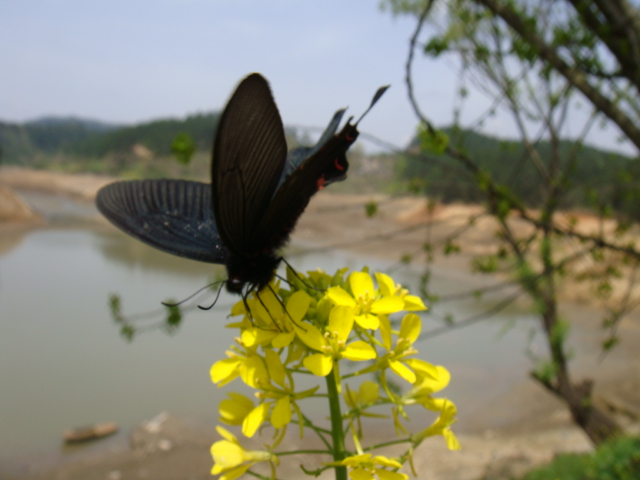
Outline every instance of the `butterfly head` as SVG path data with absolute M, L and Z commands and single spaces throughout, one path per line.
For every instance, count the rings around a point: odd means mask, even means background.
M 248 256 L 240 256 L 232 255 L 228 260 L 226 265 L 228 274 L 228 279 L 226 282 L 226 288 L 228 292 L 236 294 L 242 294 L 246 284 L 249 285 L 249 291 L 259 291 L 266 287 L 271 281 L 280 262 L 281 258 L 269 253 L 265 254 Z

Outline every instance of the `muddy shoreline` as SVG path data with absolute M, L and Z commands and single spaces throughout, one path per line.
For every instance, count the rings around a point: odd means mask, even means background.
M 520 386 L 502 397 L 483 412 L 478 412 L 477 434 L 461 436 L 463 452 L 447 452 L 440 438 L 427 442 L 417 453 L 417 466 L 421 478 L 447 479 L 473 479 L 489 473 L 518 471 L 548 460 L 560 451 L 585 451 L 591 447 L 582 432 L 573 426 L 563 405 L 531 381 L 524 380 Z M 332 194 L 329 189 L 316 196 L 299 222 L 293 239 L 331 248 L 339 248 L 398 262 L 403 253 L 413 253 L 418 260 L 421 246 L 427 239 L 443 238 L 462 226 L 469 215 L 479 212 L 480 207 L 459 205 L 443 207 L 437 213 L 441 222 L 428 232 L 419 224 L 426 214 L 424 199 L 361 195 Z M 128 441 L 112 442 L 109 447 L 80 450 L 48 464 L 37 457 L 23 459 L 10 465 L 0 457 L 0 477 L 6 479 L 66 478 L 71 479 L 138 478 L 211 478 L 208 472 L 211 464 L 208 448 L 213 438 L 212 425 L 193 425 L 190 420 L 170 416 L 158 435 L 172 446 L 164 450 L 156 445 L 159 437 L 145 437 L 132 447 Z M 585 371 L 596 378 L 596 395 L 603 401 L 623 405 L 639 404 L 640 353 L 636 347 L 640 341 L 640 317 L 634 315 L 621 325 L 625 333 L 623 343 L 601 369 Z M 8 168 L 0 168 L 0 183 L 15 189 L 42 191 L 70 197 L 82 202 L 91 202 L 99 188 L 113 179 L 92 175 L 75 175 Z M 488 250 L 493 242 L 489 225 L 481 225 L 470 233 L 466 254 L 448 257 L 437 255 L 434 264 L 437 268 L 447 269 L 456 275 L 470 276 L 469 260 L 472 256 Z M 0 253 L 2 244 L 35 228 L 46 228 L 47 224 L 39 216 L 31 220 L 16 222 L 0 221 Z M 581 327 L 590 339 L 597 338 L 599 319 L 596 314 L 584 314 Z M 482 415 L 498 418 L 502 412 L 513 412 L 498 426 L 482 429 Z M 364 216 L 364 205 L 371 200 L 379 204 L 379 214 L 372 218 Z M 297 463 L 291 461 L 291 477 L 298 476 Z M 103 219 L 96 218 L 95 223 L 109 229 Z M 142 425 L 132 433 L 132 438 L 145 429 Z M 474 276 L 480 284 L 487 278 Z

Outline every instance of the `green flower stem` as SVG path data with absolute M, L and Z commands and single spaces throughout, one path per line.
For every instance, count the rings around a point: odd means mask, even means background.
M 284 451 L 278 451 L 273 453 L 279 457 L 282 457 L 290 455 L 309 454 L 325 455 L 330 452 L 325 451 L 327 450 L 307 449 L 298 449 L 300 450 Z
M 373 445 L 363 448 L 363 451 L 367 452 L 382 448 L 389 446 L 398 445 L 400 444 L 411 443 L 411 439 L 407 437 L 408 438 L 405 438 L 394 440 Z
M 338 391 L 338 383 L 339 379 L 335 376 L 335 367 L 330 374 L 326 376 L 327 389 L 328 393 L 331 418 L 333 446 L 333 460 L 336 462 L 342 461 L 346 456 L 345 445 L 344 441 L 345 435 L 343 427 L 340 403 L 340 397 Z M 335 466 L 336 480 L 347 480 L 347 469 L 343 466 Z
M 327 441 L 327 436 L 331 434 L 332 431 L 318 427 L 311 422 L 308 418 L 303 415 L 302 417 L 304 422 L 304 426 L 314 431 L 317 436 L 324 444 L 328 450 L 331 450 L 331 446 L 328 440 Z M 291 423 L 296 425 L 299 423 L 292 419 Z

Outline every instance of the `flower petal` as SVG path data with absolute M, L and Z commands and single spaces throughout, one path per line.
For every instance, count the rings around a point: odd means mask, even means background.
M 450 428 L 446 428 L 443 432 L 443 435 L 445 439 L 447 446 L 448 450 L 461 450 L 461 446 L 457 438 L 453 432 Z
M 326 340 L 323 335 L 318 328 L 311 324 L 305 323 L 304 327 L 294 326 L 296 334 L 301 341 L 308 347 L 318 351 L 322 351 L 324 346 L 327 344 Z
M 278 429 L 282 428 L 290 422 L 292 415 L 290 402 L 290 398 L 287 394 L 278 399 L 271 415 L 271 422 L 274 427 Z
M 271 289 L 264 289 L 255 295 L 259 295 L 259 300 L 255 304 L 250 306 L 252 315 L 254 315 L 268 324 L 272 323 L 274 318 L 276 319 L 281 318 L 284 313 L 282 305 L 280 301 L 276 296 Z
M 341 305 L 355 307 L 357 304 L 353 297 L 346 291 L 340 287 L 336 286 L 328 289 L 326 295 L 335 305 Z
M 240 374 L 239 369 L 241 363 L 238 358 L 227 358 L 217 362 L 210 368 L 210 375 L 213 383 L 218 383 L 224 380 L 227 380 L 223 383 L 227 383 L 235 378 Z
M 433 365 L 418 359 L 409 359 L 404 362 L 414 370 L 417 376 L 417 379 L 415 387 L 419 389 L 421 395 L 426 395 L 437 392 L 448 386 L 451 377 L 449 372 L 445 367 Z
M 358 467 L 359 468 L 352 469 L 349 473 L 349 477 L 353 480 L 373 480 L 374 478 L 372 474 L 368 471 L 362 468 Z
M 376 293 L 373 282 L 371 277 L 368 273 L 364 272 L 352 272 L 349 278 L 349 283 L 354 296 L 356 298 L 363 296 L 369 296 L 370 298 L 374 298 Z
M 245 464 L 225 472 L 220 476 L 218 480 L 234 480 L 242 476 L 253 464 Z
M 386 467 L 397 468 L 401 468 L 402 464 L 396 460 L 383 456 L 376 456 L 371 460 L 376 464 L 381 465 Z
M 288 347 L 291 343 L 295 337 L 295 331 L 293 330 L 289 332 L 283 332 L 276 335 L 273 339 L 271 343 L 273 347 L 278 349 Z
M 408 311 L 416 311 L 427 310 L 427 308 L 420 297 L 412 295 L 407 295 L 403 297 L 404 302 L 404 306 L 403 310 Z
M 266 385 L 269 381 L 269 377 L 267 369 L 262 358 L 256 354 L 252 354 L 251 356 L 247 357 L 243 364 L 243 368 L 241 370 L 241 375 L 244 383 L 253 388 L 260 388 L 260 384 Z
M 361 361 L 368 360 L 372 359 L 376 357 L 376 352 L 374 348 L 368 343 L 363 341 L 356 341 L 347 345 L 341 352 L 341 356 L 349 360 L 356 361 Z
M 261 328 L 252 327 L 252 328 L 245 329 L 242 331 L 241 338 L 244 345 L 248 347 L 251 347 L 255 345 L 265 345 L 271 342 L 271 340 L 279 333 L 274 330 L 268 330 Z
M 359 315 L 355 316 L 355 320 L 358 325 L 365 329 L 371 329 L 376 330 L 379 326 L 379 320 L 377 316 L 367 313 L 363 315 Z
M 392 296 L 395 292 L 395 285 L 393 279 L 389 276 L 383 273 L 379 272 L 375 272 L 375 276 L 381 293 L 384 297 Z
M 231 425 L 240 425 L 255 406 L 252 400 L 242 394 L 234 392 L 229 392 L 228 395 L 230 398 L 222 400 L 219 404 L 218 410 L 220 415 L 220 420 L 225 423 Z
M 333 308 L 330 314 L 327 330 L 332 333 L 336 333 L 339 340 L 346 341 L 352 329 L 354 321 L 354 312 L 352 307 L 338 305 Z
M 290 297 L 286 305 L 286 309 L 288 313 L 291 317 L 294 323 L 299 323 L 304 317 L 308 309 L 311 302 L 311 298 L 306 292 L 302 291 L 297 291 Z
M 381 340 L 386 350 L 389 351 L 392 349 L 392 333 L 390 321 L 386 315 L 379 315 L 378 318 L 380 323 L 379 327 L 380 327 Z
M 221 440 L 214 443 L 211 448 L 211 454 L 215 463 L 214 468 L 218 473 L 226 469 L 233 468 L 243 463 L 246 459 L 244 449 L 239 445 L 225 440 Z
M 284 388 L 285 388 L 285 380 L 286 374 L 284 366 L 281 361 L 280 356 L 274 350 L 268 349 L 265 353 L 265 358 L 270 379 L 277 384 Z
M 370 404 L 375 402 L 378 400 L 379 396 L 380 385 L 378 383 L 368 380 L 363 382 L 360 386 L 359 391 L 359 399 L 362 404 Z
M 404 307 L 404 302 L 401 298 L 397 297 L 384 297 L 375 301 L 374 301 L 371 307 L 371 312 L 375 314 L 389 314 L 401 311 Z
M 409 478 L 407 474 L 381 469 L 376 468 L 375 471 L 380 480 L 406 480 Z
M 400 330 L 398 337 L 400 339 L 406 339 L 413 343 L 417 339 L 420 334 L 421 328 L 421 320 L 419 316 L 415 314 L 408 314 L 403 317 Z
M 333 359 L 331 356 L 319 353 L 305 357 L 303 361 L 303 365 L 312 373 L 317 376 L 323 377 L 329 374 L 333 367 Z
M 265 420 L 267 416 L 269 409 L 269 404 L 265 403 L 262 403 L 252 410 L 243 422 L 242 431 L 245 436 L 249 438 L 253 437 L 256 432 L 260 426 Z
M 400 361 L 390 360 L 389 365 L 392 371 L 407 381 L 412 384 L 416 381 L 416 376 L 414 372 Z
M 221 426 L 216 426 L 216 430 L 222 437 L 231 442 L 235 442 L 237 444 L 238 442 L 236 437 L 229 431 L 223 427 Z

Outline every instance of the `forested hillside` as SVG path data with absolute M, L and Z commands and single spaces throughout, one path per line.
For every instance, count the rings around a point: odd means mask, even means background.
M 152 175 L 158 175 L 167 168 L 166 161 L 170 160 L 172 143 L 178 134 L 187 134 L 193 141 L 201 157 L 208 157 L 220 113 L 203 113 L 191 115 L 183 119 L 162 119 L 129 126 L 109 125 L 93 121 L 70 118 L 48 118 L 22 124 L 0 123 L 0 161 L 6 165 L 19 165 L 43 168 L 56 168 L 76 171 L 81 170 L 118 174 L 134 171 L 142 175 L 147 167 L 153 170 Z M 292 147 L 299 143 L 294 131 L 286 130 L 287 140 Z M 155 165 L 140 165 L 152 161 Z
M 612 152 L 603 151 L 583 145 L 577 152 L 574 142 L 560 142 L 561 167 L 565 170 L 567 181 L 564 187 L 568 193 L 564 198 L 564 207 L 588 206 L 597 207 L 599 198 L 604 198 L 606 193 L 613 193 L 613 208 L 640 213 L 640 207 L 634 206 L 638 204 L 640 188 L 640 164 L 634 159 Z M 527 159 L 524 146 L 519 142 L 501 140 L 479 134 L 475 132 L 444 129 L 453 144 L 477 158 L 481 169 L 498 183 L 504 185 L 517 194 L 530 206 L 538 207 L 544 183 L 542 176 L 550 161 L 551 150 L 549 142 L 540 142 L 537 146 L 542 166 L 535 167 L 533 162 Z M 458 201 L 477 203 L 483 201 L 484 193 L 476 187 L 476 181 L 454 161 L 444 155 L 417 155 L 407 154 L 398 161 L 398 174 L 402 179 L 411 183 L 413 188 L 445 202 Z M 577 160 L 569 173 L 567 160 L 577 154 Z M 419 143 L 415 140 L 412 147 Z M 410 152 L 418 149 L 409 148 Z
M 48 118 L 22 124 L 0 123 L 0 159 L 1 163 L 76 171 L 93 171 L 135 177 L 182 176 L 202 178 L 207 175 L 210 149 L 219 113 L 200 113 L 181 119 L 163 119 L 130 126 L 119 126 L 72 118 Z M 640 212 L 640 165 L 634 159 L 584 146 L 577 153 L 579 159 L 565 187 L 570 193 L 565 197 L 563 207 L 596 206 L 599 198 L 613 192 L 613 208 L 638 217 Z M 518 142 L 501 140 L 473 132 L 445 129 L 452 142 L 481 159 L 481 168 L 495 179 L 517 193 L 531 206 L 537 206 L 544 183 L 539 170 L 526 160 L 524 147 Z M 482 192 L 473 187 L 475 180 L 444 156 L 432 155 L 427 157 L 408 153 L 394 160 L 386 157 L 385 164 L 394 164 L 400 186 L 409 182 L 412 188 L 445 202 L 459 201 L 476 203 L 482 201 Z M 355 148 L 349 153 L 355 162 L 351 169 L 352 177 L 362 176 L 371 177 L 347 182 L 360 187 L 369 183 L 382 192 L 389 192 L 389 185 L 398 185 L 388 168 L 370 168 L 381 159 L 367 159 Z M 171 156 L 171 145 L 175 136 L 184 132 L 193 139 L 197 152 L 194 163 L 187 167 L 178 165 Z M 312 143 L 309 139 L 300 140 L 294 130 L 286 129 L 289 146 Z M 541 142 L 538 147 L 542 163 L 548 164 L 551 150 L 548 143 Z M 564 163 L 573 153 L 574 143 L 562 142 L 560 150 Z M 407 151 L 412 152 L 417 144 L 417 139 Z M 345 183 L 340 190 L 349 189 Z
M 27 162 L 31 159 L 44 155 L 53 155 L 64 150 L 70 146 L 94 137 L 98 137 L 118 127 L 115 125 L 71 117 L 47 117 L 21 124 L 14 123 L 0 122 L 0 161 L 6 164 L 17 164 Z

